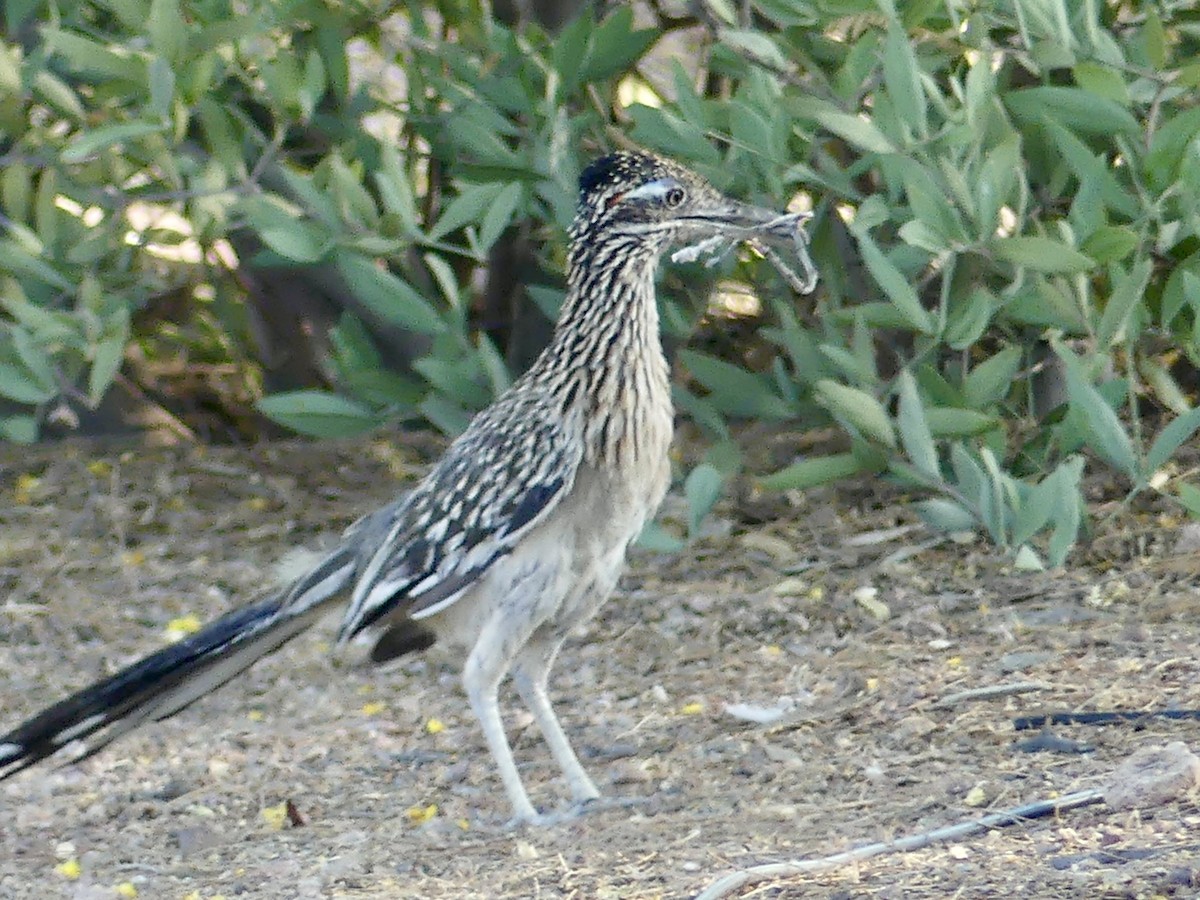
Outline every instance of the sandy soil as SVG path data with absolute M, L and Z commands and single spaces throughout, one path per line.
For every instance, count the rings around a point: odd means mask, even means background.
M 825 855 L 1100 784 L 1137 748 L 1178 740 L 1200 748 L 1197 722 L 1151 720 L 1138 727 L 1058 727 L 1056 736 L 1092 746 L 1092 752 L 1022 752 L 1011 718 L 1047 710 L 1200 708 L 1195 531 L 1155 509 L 1117 513 L 1100 497 L 1096 535 L 1068 573 L 1021 575 L 984 543 L 935 542 L 906 509 L 904 496 L 866 485 L 774 503 L 769 516 L 734 503 L 719 507 L 709 535 L 674 557 L 639 555 L 616 598 L 561 657 L 553 691 L 574 744 L 606 794 L 639 802 L 603 808 L 552 829 L 506 830 L 507 805 L 457 683 L 454 659 L 436 649 L 383 672 L 331 657 L 329 626 L 305 635 L 247 676 L 167 723 L 143 729 L 83 765 L 30 770 L 0 785 L 0 898 L 145 898 L 672 898 L 693 896 L 723 873 L 754 864 Z M 283 547 L 320 544 L 362 511 L 390 497 L 428 456 L 429 445 L 381 438 L 370 445 L 284 443 L 253 450 L 150 450 L 83 444 L 1 452 L 0 726 L 8 727 L 71 690 L 161 644 L 172 619 L 212 616 L 262 590 Z M 1193 796 L 1125 813 L 1098 805 L 946 845 L 745 889 L 742 897 L 1191 897 L 1200 893 L 1200 810 Z M 555 768 L 527 715 L 509 702 L 506 717 L 526 785 L 547 809 L 567 802 Z M 1035 688 L 990 699 L 952 699 L 964 690 L 1029 683 Z M 755 724 L 728 711 L 733 704 L 787 712 L 771 724 Z

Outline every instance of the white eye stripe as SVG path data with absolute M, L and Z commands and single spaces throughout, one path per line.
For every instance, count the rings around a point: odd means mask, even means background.
M 649 182 L 627 192 L 622 199 L 645 200 L 663 199 L 673 191 L 683 189 L 679 182 L 670 178 L 665 178 Z

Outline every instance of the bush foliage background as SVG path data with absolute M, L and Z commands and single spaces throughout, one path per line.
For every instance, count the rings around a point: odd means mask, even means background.
M 0 436 L 25 442 L 122 394 L 152 399 L 192 423 L 198 394 L 219 399 L 223 428 L 253 428 L 253 406 L 280 425 L 318 436 L 346 435 L 400 418 L 454 432 L 537 353 L 561 296 L 562 267 L 578 172 L 595 153 L 633 142 L 692 164 L 723 189 L 763 204 L 810 204 L 819 293 L 798 298 L 766 263 L 745 255 L 714 274 L 698 266 L 667 266 L 661 291 L 679 408 L 712 439 L 713 452 L 685 478 L 695 523 L 739 464 L 732 424 L 761 418 L 799 429 L 840 427 L 844 450 L 802 459 L 760 481 L 767 490 L 800 489 L 861 472 L 887 472 L 924 492 L 921 514 L 940 529 L 981 528 L 1028 567 L 1064 561 L 1085 515 L 1079 486 L 1084 464 L 1111 467 L 1131 492 L 1158 490 L 1200 517 L 1200 488 L 1172 461 L 1200 424 L 1195 404 L 1200 344 L 1200 16 L 1189 3 L 917 0 L 714 0 L 630 5 L 402 3 L 133 0 L 5 0 L 0 65 Z

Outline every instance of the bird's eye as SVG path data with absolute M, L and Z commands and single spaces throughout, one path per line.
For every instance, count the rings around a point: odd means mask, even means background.
M 675 208 L 682 204 L 685 198 L 685 193 L 683 189 L 677 187 L 669 190 L 666 194 L 664 200 L 666 205 L 671 208 Z

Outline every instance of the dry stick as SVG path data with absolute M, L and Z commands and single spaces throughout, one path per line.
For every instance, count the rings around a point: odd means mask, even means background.
M 1103 790 L 1092 789 L 1065 795 L 1056 799 L 1032 803 L 970 821 L 887 842 L 875 843 L 822 858 L 756 866 L 724 876 L 697 895 L 694 900 L 718 900 L 741 888 L 767 880 L 827 871 L 848 864 L 891 853 L 910 852 L 928 847 L 936 843 L 965 838 L 990 830 L 1064 811 L 1103 802 Z
M 1000 697 L 1038 691 L 1054 690 L 1054 685 L 1038 682 L 1015 682 L 970 689 L 947 695 L 933 704 L 935 708 L 948 707 L 967 701 L 987 699 L 995 699 Z

